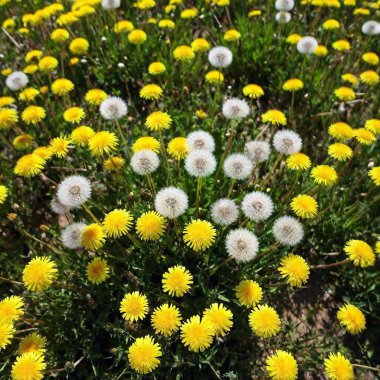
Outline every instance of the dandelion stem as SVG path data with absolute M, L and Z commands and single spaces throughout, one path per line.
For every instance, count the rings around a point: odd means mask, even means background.
M 16 281 L 0 276 L 0 281 L 6 282 L 16 285 L 23 285 L 23 283 L 21 282 Z
M 123 143 L 124 147 L 127 147 L 127 143 L 122 130 L 119 122 L 116 118 L 115 121 L 115 122 L 119 133 Z
M 233 188 L 235 183 L 235 179 L 234 178 L 231 182 L 231 184 L 229 188 L 228 195 L 227 193 L 227 198 L 230 198 L 233 192 Z
M 341 261 L 329 264 L 319 265 L 317 265 L 310 268 L 314 270 L 323 269 L 328 269 L 334 267 L 340 266 L 345 264 L 349 262 L 350 261 L 348 258 Z
M 84 209 L 94 222 L 100 225 L 101 225 L 100 221 L 98 220 L 88 207 L 84 204 L 82 204 L 83 209 Z
M 201 192 L 202 184 L 202 177 L 198 177 L 197 184 L 196 202 L 196 213 L 198 218 L 200 215 L 199 209 L 200 207 Z
M 355 367 L 366 369 L 378 372 L 380 372 L 380 368 L 373 367 L 364 365 L 356 364 L 351 364 Z

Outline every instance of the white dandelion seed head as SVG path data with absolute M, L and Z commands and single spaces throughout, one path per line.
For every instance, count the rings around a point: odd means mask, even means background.
M 15 91 L 19 90 L 23 88 L 27 85 L 29 81 L 27 75 L 23 72 L 17 71 L 8 75 L 6 79 L 6 84 L 7 86 L 10 90 Z
M 197 131 L 192 132 L 187 136 L 186 140 L 187 144 L 189 147 L 190 152 L 196 150 L 206 150 L 212 152 L 215 150 L 215 141 L 211 134 L 205 131 L 201 130 L 197 130 Z
M 274 148 L 279 152 L 283 154 L 289 155 L 297 153 L 301 150 L 302 146 L 302 140 L 300 136 L 296 132 L 289 130 L 280 130 L 274 135 L 273 142 Z
M 64 246 L 70 249 L 76 249 L 82 247 L 82 232 L 84 227 L 86 227 L 86 224 L 82 223 L 73 223 L 69 225 L 61 232 L 61 239 Z
M 273 234 L 276 240 L 283 245 L 293 246 L 299 243 L 302 239 L 304 235 L 304 232 L 302 224 L 294 218 L 289 216 L 283 216 L 276 220 L 273 226 Z
M 237 221 L 239 215 L 239 211 L 238 207 L 234 201 L 226 198 L 223 198 L 216 201 L 211 207 L 211 217 L 213 221 L 217 224 L 223 225 L 225 226 L 229 225 Z
M 297 44 L 297 50 L 302 54 L 312 54 L 316 50 L 318 46 L 318 42 L 317 41 L 314 37 L 308 36 L 304 37 L 302 37 Z
M 276 12 L 275 19 L 279 24 L 285 24 L 289 22 L 290 22 L 291 18 L 291 14 L 289 12 L 283 11 L 281 11 L 277 13 Z
M 376 35 L 380 34 L 380 23 L 376 21 L 373 20 L 365 22 L 362 26 L 362 33 L 368 35 Z
M 232 63 L 233 57 L 231 50 L 226 47 L 222 46 L 218 46 L 213 48 L 209 51 L 209 53 L 208 58 L 211 65 L 217 68 L 223 68 L 227 67 Z
M 102 5 L 104 9 L 109 10 L 115 9 L 120 7 L 121 1 L 122 0 L 102 0 Z
M 90 181 L 86 178 L 82 176 L 78 175 L 74 175 L 66 178 L 58 185 L 57 196 L 59 202 L 65 206 L 76 208 L 80 207 L 84 203 L 90 198 L 91 194 L 91 185 Z
M 188 173 L 193 176 L 198 177 L 205 177 L 211 175 L 215 170 L 217 165 L 216 160 L 213 154 L 206 150 L 195 150 L 188 155 L 185 160 L 185 168 Z
M 273 202 L 270 197 L 266 194 L 262 192 L 256 191 L 258 192 L 252 192 L 246 195 L 243 199 L 241 204 L 241 208 L 245 216 L 251 220 L 256 221 L 262 221 L 268 219 L 272 215 L 274 207 Z
M 236 153 L 238 154 L 232 154 L 228 156 L 225 160 L 223 165 L 223 169 L 225 173 L 229 178 L 236 179 L 240 180 L 245 179 L 250 175 L 253 169 L 253 164 L 251 160 L 243 154 Z
M 153 172 L 158 168 L 159 164 L 159 159 L 158 155 L 154 152 L 150 150 L 140 150 L 133 154 L 131 161 L 131 166 L 134 172 L 140 175 L 146 175 Z
M 100 106 L 99 110 L 103 118 L 107 120 L 113 120 L 121 118 L 127 114 L 128 107 L 125 101 L 119 97 L 113 96 L 108 96 L 100 105 Z
M 267 160 L 268 160 L 270 153 L 270 145 L 268 142 L 262 141 L 250 141 L 245 144 L 244 148 L 244 152 L 247 157 L 254 163 L 263 162 Z
M 289 11 L 293 9 L 295 4 L 294 1 L 295 0 L 276 0 L 275 4 L 275 8 L 279 11 Z
M 252 260 L 256 255 L 258 251 L 259 247 L 259 243 L 257 238 L 255 234 L 250 231 L 246 229 L 241 228 L 230 231 L 226 238 L 225 244 L 228 255 L 233 258 L 238 262 L 248 262 Z
M 243 100 L 236 98 L 230 98 L 224 102 L 222 109 L 222 112 L 225 117 L 229 119 L 241 119 L 247 117 L 250 111 L 250 108 L 248 104 L 245 100 Z
M 174 219 L 183 214 L 187 210 L 188 206 L 188 198 L 185 192 L 175 187 L 167 187 L 160 190 L 157 194 L 155 198 L 155 208 L 157 212 L 161 215 L 170 219 Z
M 50 206 L 53 212 L 59 215 L 61 215 L 68 214 L 71 208 L 71 207 L 63 205 L 58 199 L 56 196 L 54 196 L 50 204 Z

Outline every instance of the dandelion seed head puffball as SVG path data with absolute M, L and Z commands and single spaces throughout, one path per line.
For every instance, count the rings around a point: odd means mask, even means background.
M 289 12 L 281 11 L 275 15 L 275 17 L 276 21 L 280 24 L 285 24 L 289 22 L 290 22 L 291 18 L 291 14 Z
M 376 21 L 373 20 L 365 22 L 362 26 L 362 33 L 368 35 L 376 35 L 380 34 L 380 23 Z
M 268 142 L 262 141 L 250 141 L 245 144 L 244 148 L 244 152 L 245 154 L 252 162 L 257 163 L 266 161 L 269 157 L 271 149 L 270 150 L 270 145 Z
M 239 211 L 238 207 L 234 201 L 226 198 L 224 198 L 216 201 L 211 207 L 211 217 L 214 222 L 218 224 L 226 226 L 231 224 L 237 221 L 239 215 Z
M 60 203 L 66 206 L 74 208 L 80 207 L 84 203 L 90 198 L 91 194 L 91 185 L 90 181 L 86 178 L 82 176 L 78 175 L 74 175 L 66 178 L 59 184 L 57 192 L 57 197 Z
M 222 112 L 225 117 L 229 119 L 241 119 L 247 117 L 250 111 L 250 109 L 248 103 L 244 100 L 243 100 L 236 98 L 233 98 L 226 100 L 223 105 Z
M 10 90 L 15 91 L 19 90 L 25 87 L 28 83 L 28 78 L 27 76 L 24 72 L 16 71 L 7 76 L 6 81 L 6 85 Z
M 53 212 L 59 215 L 61 215 L 68 214 L 70 211 L 72 207 L 66 206 L 61 203 L 56 196 L 54 196 L 50 204 L 50 206 Z
M 102 0 L 102 3 L 101 3 L 104 9 L 109 10 L 116 9 L 120 7 L 121 1 L 122 0 Z
M 73 223 L 69 225 L 62 231 L 61 235 L 61 239 L 64 246 L 70 249 L 75 249 L 79 248 L 83 246 L 82 241 L 82 232 L 84 227 L 86 227 L 86 224 L 82 223 Z
M 103 118 L 107 120 L 114 120 L 119 119 L 126 115 L 128 109 L 127 105 L 124 100 L 118 97 L 114 96 L 110 96 L 104 100 L 100 105 L 100 106 L 99 110 Z
M 288 216 L 279 217 L 275 222 L 273 226 L 273 233 L 276 240 L 283 245 L 293 246 L 299 243 L 302 239 L 304 235 L 304 232 L 302 224 L 292 217 Z
M 190 151 L 199 150 L 205 150 L 211 152 L 215 151 L 215 141 L 211 134 L 205 131 L 201 130 L 197 130 L 197 131 L 192 132 L 187 136 L 186 141 Z
M 270 197 L 266 194 L 262 192 L 256 191 L 258 192 L 253 192 L 246 195 L 243 199 L 241 206 L 241 208 L 245 216 L 251 220 L 256 221 L 260 221 L 268 219 L 272 215 L 274 206 L 272 201 Z
M 157 194 L 155 198 L 155 208 L 157 212 L 161 215 L 170 219 L 174 219 L 183 214 L 187 210 L 188 206 L 188 198 L 185 192 L 175 187 L 167 187 L 160 190 Z
M 241 228 L 230 231 L 226 238 L 226 249 L 229 256 L 233 258 L 238 262 L 248 262 L 252 260 L 256 255 L 258 251 L 259 247 L 259 243 L 257 238 L 255 234 L 248 230 L 243 228 Z
M 231 50 L 226 47 L 222 46 L 218 46 L 213 48 L 209 51 L 209 53 L 208 58 L 211 65 L 217 68 L 223 68 L 227 67 L 232 63 L 233 57 Z
M 305 54 L 309 55 L 314 53 L 318 46 L 318 42 L 315 38 L 310 36 L 305 36 L 307 37 L 302 37 L 297 44 L 297 49 L 301 54 Z
M 275 4 L 275 8 L 279 11 L 289 11 L 293 9 L 295 4 L 294 5 L 294 0 L 276 0 Z
M 205 177 L 211 175 L 215 171 L 217 163 L 215 158 L 213 154 L 206 150 L 195 150 L 188 155 L 185 160 L 185 167 L 188 173 L 193 176 L 198 177 Z
M 135 152 L 131 159 L 131 166 L 134 172 L 140 175 L 146 175 L 153 172 L 158 169 L 159 163 L 159 158 L 157 154 L 151 150 L 144 150 L 146 149 Z
M 253 165 L 252 161 L 243 154 L 230 154 L 225 160 L 223 165 L 223 169 L 226 175 L 230 178 L 240 180 L 246 179 L 251 173 L 253 169 Z
M 302 146 L 302 140 L 300 136 L 295 132 L 288 130 L 279 130 L 274 136 L 273 140 L 273 144 L 276 150 L 280 153 L 284 154 L 289 155 L 297 153 L 301 150 Z

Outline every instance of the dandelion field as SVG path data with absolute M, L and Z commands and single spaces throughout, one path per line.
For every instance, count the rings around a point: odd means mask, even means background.
M 380 98 L 379 94 L 380 2 L 352 0 L 253 1 L 223 0 L 104 0 L 20 1 L 0 0 L 0 89 L 0 379 L 27 380 L 50 379 L 326 379 L 337 380 L 379 378 L 380 252 Z

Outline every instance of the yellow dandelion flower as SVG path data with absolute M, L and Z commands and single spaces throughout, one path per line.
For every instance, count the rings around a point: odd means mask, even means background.
M 46 368 L 46 364 L 43 356 L 41 352 L 27 352 L 17 357 L 15 362 L 12 367 L 11 376 L 12 374 L 12 380 L 41 380 L 44 376 L 44 372 Z
M 58 67 L 58 60 L 54 57 L 50 56 L 46 56 L 42 58 L 41 58 L 38 64 L 38 69 L 43 72 L 45 72 L 47 73 L 52 71 Z
M 17 123 L 18 119 L 18 115 L 16 110 L 11 108 L 3 108 L 1 109 L 0 110 L 0 129 L 7 129 Z
M 334 19 L 331 19 L 327 20 L 322 24 L 322 28 L 326 30 L 330 30 L 337 29 L 341 26 L 340 25 L 339 21 L 338 21 Z
M 117 136 L 113 133 L 108 131 L 101 131 L 96 133 L 89 139 L 88 144 L 92 154 L 97 155 L 103 155 L 104 153 L 108 154 L 112 151 L 116 149 L 118 145 L 118 140 Z
M 327 47 L 323 45 L 318 45 L 314 52 L 312 53 L 315 55 L 319 57 L 325 57 L 328 53 Z
M 159 141 L 153 137 L 149 136 L 145 136 L 137 139 L 134 143 L 132 147 L 132 151 L 135 152 L 142 150 L 151 150 L 157 153 L 160 151 L 161 145 Z
M 83 245 L 86 249 L 95 250 L 100 248 L 104 245 L 105 241 L 105 233 L 100 225 L 96 223 L 93 223 L 83 228 L 82 232 L 81 239 Z
M 233 316 L 232 312 L 222 304 L 214 303 L 204 311 L 202 321 L 207 324 L 208 324 L 214 336 L 225 336 L 230 330 L 233 324 L 232 318 Z
M 377 241 L 375 247 L 376 254 L 377 253 L 380 257 L 380 241 Z
M 315 167 L 314 167 L 311 172 L 311 176 L 316 183 L 322 185 L 327 186 L 331 186 L 335 184 L 338 179 L 338 176 L 336 171 L 333 167 L 326 165 L 319 165 Z
M 120 34 L 118 33 L 123 33 L 132 31 L 134 28 L 134 26 L 132 22 L 125 20 L 121 20 L 114 25 L 114 32 Z
M 50 34 L 50 38 L 55 42 L 58 43 L 62 43 L 69 39 L 69 33 L 66 29 L 58 28 L 57 28 Z
M 85 94 L 85 101 L 91 105 L 100 105 L 107 97 L 107 93 L 104 91 L 100 89 L 95 88 L 90 90 Z
M 364 53 L 361 58 L 362 58 L 363 61 L 369 64 L 374 66 L 378 65 L 379 61 L 379 57 L 376 53 L 372 52 L 366 52 L 368 53 Z
M 212 343 L 213 339 L 213 334 L 209 324 L 202 320 L 201 320 L 200 316 L 196 315 L 190 318 L 182 324 L 181 329 L 181 339 L 183 343 L 190 351 L 197 352 L 201 352 L 210 347 Z
M 25 102 L 29 102 L 34 100 L 40 93 L 40 91 L 32 87 L 29 87 L 20 92 L 19 97 L 20 100 Z
M 166 70 L 166 66 L 161 62 L 153 62 L 149 65 L 148 70 L 149 74 L 154 75 L 159 75 L 165 72 Z
M 9 296 L 0 301 L 0 321 L 2 321 L 11 322 L 19 320 L 20 318 L 24 313 L 24 302 L 22 298 L 18 296 Z
M 347 123 L 343 122 L 336 122 L 338 123 L 334 123 L 329 127 L 328 132 L 333 138 L 340 140 L 350 139 L 355 136 L 354 135 L 354 130 Z
M 298 34 L 292 34 L 288 36 L 286 40 L 287 43 L 295 45 L 296 44 L 301 40 L 302 36 Z
M 304 86 L 303 81 L 297 78 L 293 78 L 288 80 L 283 84 L 282 88 L 283 90 L 291 92 L 295 92 L 301 90 Z
M 51 147 L 49 146 L 44 146 L 40 147 L 37 147 L 33 152 L 33 154 L 45 160 L 49 159 L 53 154 L 54 153 Z
M 55 262 L 46 256 L 33 258 L 26 266 L 23 271 L 23 283 L 29 290 L 34 291 L 41 291 L 47 289 L 53 282 L 56 279 L 58 271 Z
M 348 241 L 345 245 L 344 250 L 348 257 L 354 264 L 355 266 L 359 266 L 363 268 L 374 265 L 376 258 L 374 253 L 371 247 L 365 242 L 361 240 L 357 240 L 353 239 Z
M 0 349 L 4 349 L 11 341 L 15 332 L 14 328 L 12 323 L 8 321 L 0 319 Z
M 29 63 L 34 60 L 37 60 L 42 57 L 43 53 L 42 50 L 32 50 L 28 52 L 25 57 L 25 62 L 28 63 Z
M 163 19 L 159 21 L 158 26 L 159 28 L 166 29 L 173 29 L 175 28 L 175 24 L 172 20 L 168 19 Z
M 230 42 L 239 40 L 241 37 L 241 33 L 235 29 L 231 29 L 226 32 L 223 37 L 225 41 L 229 41 Z
M 260 337 L 265 338 L 271 337 L 275 335 L 280 331 L 281 327 L 281 322 L 279 317 L 275 309 L 265 304 L 254 307 L 249 316 L 249 323 L 254 333 Z
M 281 350 L 276 350 L 273 354 L 267 357 L 266 362 L 266 369 L 268 372 L 270 378 L 276 380 L 296 380 L 298 373 L 298 367 L 297 363 L 292 354 L 288 352 Z
M 103 227 L 105 232 L 107 236 L 115 238 L 119 237 L 128 233 L 132 225 L 133 219 L 132 215 L 124 209 L 116 209 L 106 214 L 103 223 Z
M 128 35 L 128 41 L 134 45 L 140 45 L 144 43 L 146 41 L 147 37 L 146 33 L 142 30 L 138 29 L 133 29 L 135 30 L 130 31 Z
M 369 130 L 370 131 L 375 134 L 379 134 L 380 132 L 380 120 L 378 119 L 370 119 L 365 122 L 365 128 Z
M 155 211 L 151 211 L 143 214 L 137 219 L 136 224 L 136 229 L 137 233 L 141 239 L 146 240 L 158 240 L 163 234 L 166 228 L 166 220 Z
M 38 71 L 39 67 L 38 66 L 34 64 L 29 64 L 31 65 L 27 65 L 23 70 L 24 73 L 29 74 L 33 74 Z
M 328 146 L 328 155 L 331 157 L 343 162 L 348 160 L 349 159 L 353 156 L 353 152 L 351 148 L 345 144 L 341 143 L 335 143 Z
M 170 296 L 182 297 L 185 293 L 189 292 L 190 288 L 193 283 L 193 277 L 189 271 L 185 267 L 177 265 L 168 269 L 168 271 L 164 273 L 162 281 L 163 287 L 164 292 L 168 292 Z
M 178 61 L 190 61 L 194 59 L 195 55 L 195 53 L 193 49 L 189 46 L 185 45 L 181 45 L 174 49 L 173 54 L 174 58 Z
M 370 86 L 372 86 L 378 84 L 380 80 L 379 76 L 376 72 L 372 70 L 367 70 L 369 71 L 362 72 L 360 75 L 360 80 L 364 83 Z
M 86 126 L 79 126 L 72 131 L 71 135 L 71 139 L 73 142 L 79 146 L 83 146 L 87 144 L 89 142 L 90 138 L 94 136 L 95 134 L 94 130 L 90 127 Z
M 155 84 L 148 84 L 141 88 L 140 93 L 139 93 L 141 98 L 148 100 L 156 100 L 160 98 L 163 94 L 163 91 L 161 87 Z
M 282 112 L 278 110 L 272 109 L 263 114 L 261 117 L 262 122 L 267 123 L 278 126 L 278 125 L 282 125 L 283 126 L 287 124 L 287 120 L 285 114 Z
M 6 186 L 2 185 L 0 185 L 0 204 L 3 204 L 5 201 L 8 195 L 8 190 Z
M 30 147 L 33 143 L 33 138 L 31 135 L 27 134 L 23 134 L 23 135 L 16 136 L 12 142 L 12 145 L 18 150 L 24 150 Z
M 183 19 L 191 19 L 195 18 L 198 14 L 198 10 L 195 8 L 188 8 L 190 9 L 185 9 L 181 12 L 180 17 Z
M 151 113 L 146 119 L 145 124 L 147 128 L 153 131 L 161 131 L 161 130 L 170 128 L 172 122 L 172 118 L 171 117 L 168 113 L 159 111 L 158 111 Z
M 97 284 L 99 284 L 105 281 L 109 276 L 109 268 L 106 260 L 104 260 L 98 257 L 88 264 L 86 272 L 88 280 L 92 283 Z
M 340 100 L 343 101 L 351 101 L 356 99 L 356 96 L 354 90 L 348 87 L 340 87 L 334 91 L 335 96 Z
M 342 80 L 350 83 L 354 85 L 357 85 L 359 81 L 359 79 L 354 75 L 350 73 L 344 73 L 346 74 L 342 74 L 341 79 L 342 77 Z
M 151 321 L 153 328 L 157 334 L 162 334 L 166 337 L 170 336 L 177 331 L 180 327 L 182 318 L 179 309 L 175 306 L 167 304 L 163 304 L 155 309 L 152 314 Z
M 177 160 L 180 160 L 186 157 L 189 151 L 189 147 L 187 143 L 187 139 L 184 137 L 177 137 L 170 140 L 167 150 L 169 154 L 169 155 Z
M 349 333 L 353 334 L 357 334 L 361 332 L 365 329 L 366 324 L 366 320 L 364 315 L 359 308 L 351 304 L 347 304 L 341 307 L 340 307 L 337 313 L 337 317 L 341 325 L 346 328 Z
M 197 252 L 201 252 L 212 246 L 215 240 L 216 233 L 215 229 L 211 223 L 207 221 L 196 219 L 187 224 L 184 230 L 184 240 L 187 246 Z
M 315 199 L 312 197 L 308 195 L 304 194 L 300 194 L 292 199 L 291 206 L 292 209 L 298 217 L 303 218 L 312 218 L 316 216 L 318 211 L 318 205 Z
M 333 380 L 354 380 L 354 374 L 353 367 L 349 360 L 342 355 L 339 351 L 337 354 L 331 353 L 329 355 L 324 361 L 324 365 L 325 369 L 328 379 Z
M 74 83 L 71 81 L 65 78 L 61 78 L 54 81 L 51 86 L 52 91 L 54 94 L 62 96 L 67 94 L 71 92 L 74 88 Z
M 16 100 L 12 97 L 8 96 L 3 96 L 1 97 L 0 98 L 0 108 L 2 108 L 9 105 L 14 104 Z
M 222 83 L 224 80 L 224 76 L 220 71 L 216 70 L 213 70 L 206 73 L 205 78 L 208 83 Z
M 192 48 L 194 52 L 204 52 L 209 50 L 210 48 L 210 44 L 206 39 L 202 38 L 198 38 L 194 40 L 193 40 L 191 44 L 191 48 Z
M 130 293 L 126 294 L 121 302 L 120 307 L 120 311 L 122 314 L 123 318 L 131 322 L 136 321 L 140 319 L 144 319 L 147 314 L 148 310 L 148 301 L 145 295 L 141 294 L 137 291 Z
M 200 109 L 196 111 L 195 114 L 198 118 L 202 119 L 202 120 L 207 118 L 208 114 L 204 111 L 201 109 Z
M 339 41 L 335 41 L 332 45 L 335 50 L 340 51 L 347 51 L 351 49 L 351 45 L 348 41 L 344 40 L 337 40 Z
M 121 169 L 125 164 L 125 160 L 121 157 L 114 156 L 109 158 L 104 162 L 104 164 L 105 168 L 110 171 L 117 171 Z
M 44 348 L 46 343 L 46 339 L 35 332 L 32 332 L 25 337 L 20 341 L 18 349 L 18 353 L 21 355 L 28 352 L 33 352 L 42 353 L 46 350 Z
M 24 122 L 29 125 L 30 124 L 34 125 L 43 120 L 46 116 L 46 112 L 44 108 L 37 106 L 30 106 L 26 108 L 23 110 L 21 117 Z
M 378 167 L 373 167 L 369 172 L 369 176 L 372 180 L 376 186 L 380 186 L 380 166 L 376 166 Z
M 263 13 L 262 12 L 261 10 L 252 10 L 248 13 L 248 17 L 250 18 L 259 16 Z
M 355 139 L 361 144 L 366 145 L 370 145 L 376 141 L 376 137 L 372 132 L 367 129 L 363 128 L 358 128 L 358 129 L 353 130 Z
M 152 372 L 160 363 L 159 359 L 162 355 L 161 349 L 160 345 L 153 340 L 153 338 L 148 335 L 144 337 L 137 338 L 135 342 L 129 347 L 128 352 L 128 358 L 131 368 L 141 374 L 146 374 Z
M 241 305 L 248 307 L 254 306 L 260 302 L 262 298 L 262 289 L 258 283 L 252 280 L 242 280 L 235 289 L 235 293 L 238 300 Z
M 292 286 L 299 287 L 306 283 L 309 277 L 310 272 L 309 267 L 305 260 L 300 256 L 292 254 L 287 255 L 289 256 L 282 258 L 280 267 L 277 269 L 285 280 L 286 278 L 286 282 Z
M 27 177 L 31 177 L 36 175 L 40 173 L 43 169 L 45 165 L 45 160 L 39 156 L 35 154 L 28 154 L 23 156 L 18 160 L 14 169 L 14 173 L 20 176 Z
M 253 99 L 257 99 L 264 95 L 264 91 L 261 86 L 260 86 L 256 84 L 247 84 L 243 89 L 243 94 L 248 97 Z
M 309 169 L 311 165 L 311 161 L 309 157 L 306 154 L 302 153 L 294 153 L 287 158 L 286 163 L 287 168 L 294 171 L 305 170 Z
M 84 118 L 86 116 L 84 111 L 82 108 L 78 107 L 71 107 L 66 110 L 65 111 L 63 115 L 65 121 L 66 121 L 73 124 L 79 124 Z
M 66 156 L 67 155 L 69 146 L 71 142 L 70 138 L 66 136 L 62 136 L 52 139 L 50 142 L 50 147 L 54 155 L 55 155 L 60 158 L 62 158 Z
M 72 51 L 70 52 L 76 55 L 82 55 L 86 53 L 88 51 L 89 47 L 89 43 L 86 39 L 82 38 L 74 38 L 76 39 L 72 40 L 69 46 L 69 50 Z

